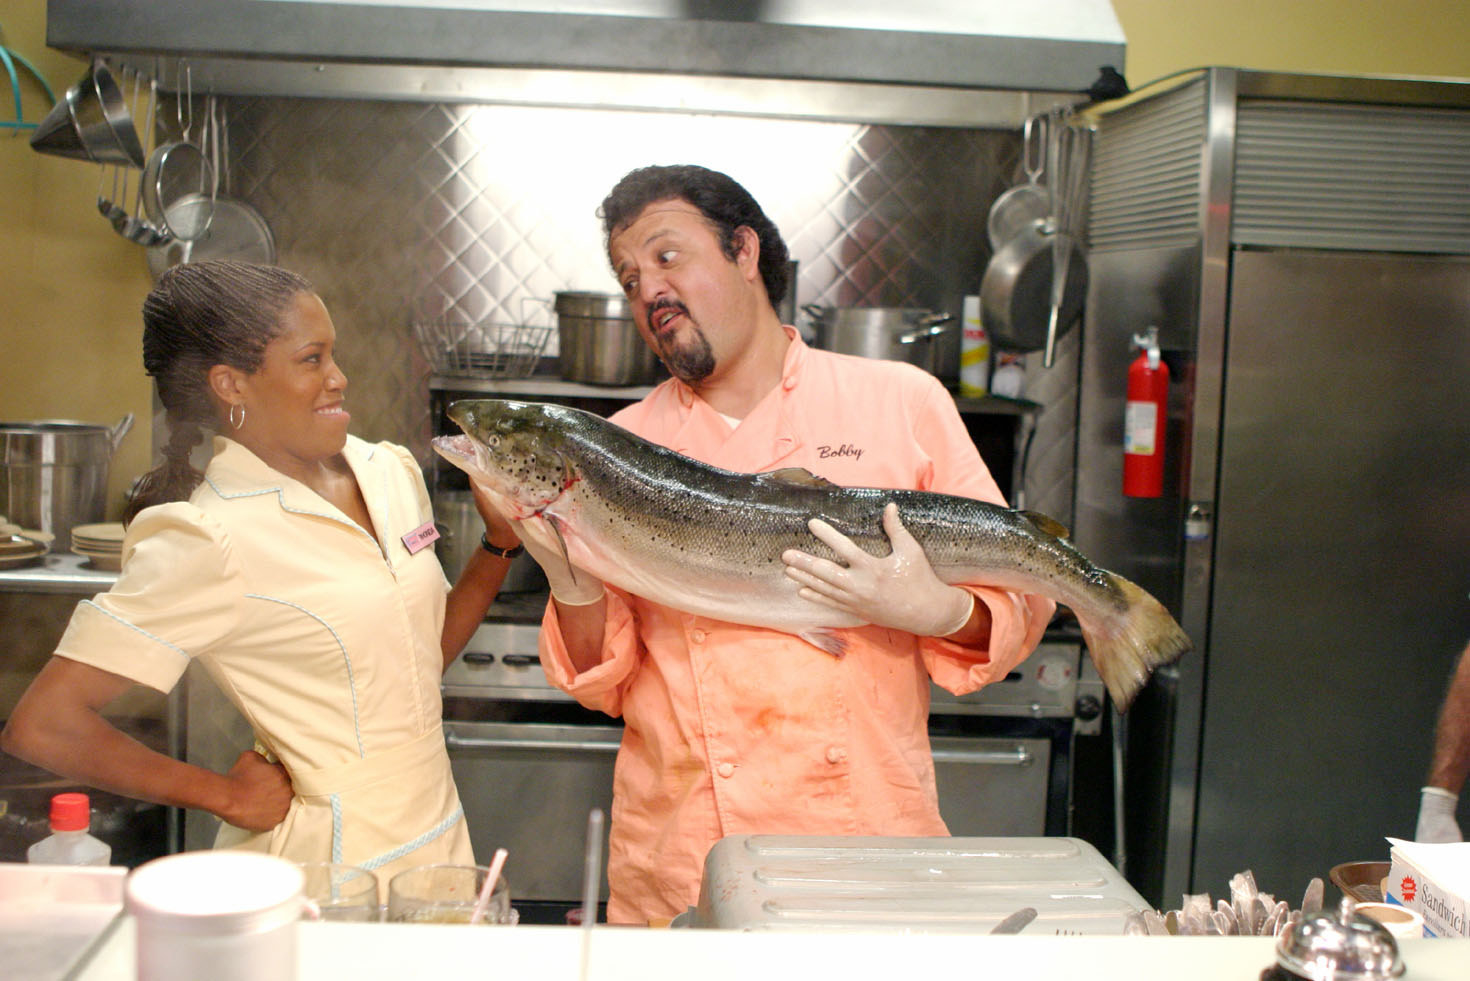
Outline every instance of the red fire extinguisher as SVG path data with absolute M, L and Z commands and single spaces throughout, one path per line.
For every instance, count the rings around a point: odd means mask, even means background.
M 1134 336 L 1133 343 L 1143 351 L 1129 366 L 1125 415 L 1123 483 L 1123 493 L 1129 497 L 1156 498 L 1163 495 L 1163 459 L 1169 375 L 1168 366 L 1161 361 L 1157 327 L 1150 326 L 1144 334 Z

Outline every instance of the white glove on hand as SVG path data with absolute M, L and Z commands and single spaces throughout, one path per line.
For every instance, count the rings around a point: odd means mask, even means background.
M 858 617 L 868 623 L 902 630 L 920 636 L 946 636 L 962 628 L 969 620 L 976 602 L 972 593 L 939 581 L 918 542 L 903 528 L 895 504 L 890 502 L 883 511 L 883 525 L 893 550 L 884 558 L 870 555 L 822 519 L 810 519 L 809 528 L 816 537 L 833 549 L 846 566 L 792 548 L 782 554 L 786 575 L 802 585 L 799 596 Z
M 528 552 L 546 574 L 553 598 L 564 606 L 585 606 L 596 602 L 604 596 L 604 583 L 584 570 L 570 566 L 563 544 L 548 519 L 539 516 L 521 520 L 510 518 L 510 524 Z
M 548 519 L 538 516 L 518 517 L 519 508 L 492 488 L 471 479 L 471 487 L 488 532 L 495 523 L 492 519 L 497 515 L 503 519 L 546 575 L 554 599 L 566 606 L 583 606 L 592 604 L 603 597 L 604 583 L 582 570 L 572 570 L 560 538 Z
M 1455 818 L 1458 795 L 1438 787 L 1426 786 L 1421 789 L 1421 803 L 1415 833 L 1415 841 L 1429 843 L 1443 843 L 1462 842 L 1463 836 Z

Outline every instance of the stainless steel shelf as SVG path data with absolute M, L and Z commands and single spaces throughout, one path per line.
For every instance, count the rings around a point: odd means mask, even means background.
M 72 553 L 52 553 L 43 557 L 39 563 L 0 571 L 0 592 L 65 593 L 92 595 L 107 591 L 117 579 L 117 573 L 97 570 L 91 567 L 90 560 Z

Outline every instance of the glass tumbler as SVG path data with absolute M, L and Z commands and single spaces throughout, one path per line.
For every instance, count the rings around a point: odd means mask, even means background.
M 305 877 L 304 896 L 311 905 L 304 914 L 304 918 L 337 921 L 376 922 L 381 919 L 378 877 L 370 870 L 347 864 L 326 862 L 299 863 Z M 313 917 L 313 910 L 320 915 Z
M 391 878 L 388 891 L 388 920 L 393 922 L 446 923 L 469 923 L 477 898 L 489 871 L 487 867 L 437 864 L 419 866 L 402 871 Z M 503 875 L 497 879 L 482 924 L 510 924 L 516 922 L 511 908 L 508 883 Z

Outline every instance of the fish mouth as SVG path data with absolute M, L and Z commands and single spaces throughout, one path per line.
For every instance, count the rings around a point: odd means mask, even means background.
M 431 441 L 432 447 L 441 455 L 453 462 L 461 461 L 472 462 L 478 462 L 478 444 L 467 435 L 445 435 L 434 437 Z

